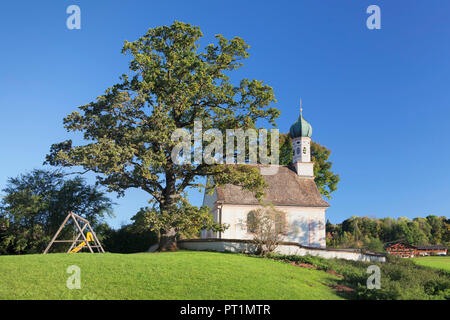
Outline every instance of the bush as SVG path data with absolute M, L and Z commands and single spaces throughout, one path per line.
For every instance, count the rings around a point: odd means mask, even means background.
M 103 241 L 102 243 L 105 250 L 106 251 L 114 253 L 131 253 L 144 252 L 148 250 L 152 245 L 158 242 L 158 238 L 156 233 L 149 230 L 141 230 L 136 228 L 132 225 L 126 225 L 117 230 L 110 229 L 103 234 Z
M 248 213 L 247 220 L 245 224 L 247 229 L 253 236 L 253 242 L 256 244 L 257 248 L 256 252 L 261 255 L 265 255 L 274 251 L 287 231 L 288 225 L 285 212 L 276 209 L 272 206 L 266 206 L 259 209 L 254 210 Z
M 324 271 L 332 270 L 343 276 L 343 279 L 337 281 L 340 285 L 344 285 L 353 288 L 354 290 L 350 297 L 354 299 L 385 300 L 411 300 L 422 299 L 427 300 L 434 299 L 450 299 L 450 273 L 443 271 L 435 270 L 417 265 L 411 260 L 388 256 L 385 263 L 350 261 L 338 259 L 328 259 L 312 256 L 294 256 L 274 254 L 269 254 L 268 258 L 290 262 L 310 264 Z M 374 264 L 379 265 L 381 272 L 381 289 L 367 289 L 366 282 L 369 275 L 366 272 L 368 266 Z

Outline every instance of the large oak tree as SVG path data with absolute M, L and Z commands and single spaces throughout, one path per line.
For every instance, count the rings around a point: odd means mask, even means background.
M 149 193 L 153 206 L 149 211 L 154 223 L 160 231 L 160 250 L 168 250 L 176 248 L 177 235 L 184 230 L 204 226 L 219 228 L 224 226 L 213 225 L 206 208 L 198 208 L 188 204 L 184 192 L 189 187 L 198 187 L 200 176 L 212 176 L 217 184 L 229 183 L 239 185 L 260 195 L 264 182 L 258 171 L 247 165 L 208 165 L 204 163 L 178 164 L 171 159 L 171 152 L 176 144 L 170 137 L 176 129 L 185 128 L 193 132 L 194 121 L 201 120 L 203 130 L 215 128 L 223 132 L 227 129 L 242 129 L 255 128 L 258 120 L 262 119 L 273 125 L 279 114 L 278 110 L 269 106 L 275 100 L 272 88 L 257 80 L 242 79 L 238 82 L 231 81 L 229 75 L 242 65 L 241 61 L 249 56 L 248 51 L 249 47 L 239 36 L 229 40 L 221 35 L 215 35 L 216 43 L 207 45 L 203 50 L 199 51 L 199 40 L 203 35 L 200 28 L 176 21 L 172 26 L 163 26 L 150 29 L 144 36 L 133 42 L 125 42 L 122 53 L 132 55 L 128 74 L 122 75 L 119 83 L 106 90 L 105 94 L 66 117 L 64 123 L 67 131 L 81 131 L 88 143 L 84 145 L 74 146 L 71 140 L 53 145 L 46 163 L 67 167 L 80 166 L 85 170 L 97 173 L 98 182 L 121 195 L 127 188 L 139 188 Z

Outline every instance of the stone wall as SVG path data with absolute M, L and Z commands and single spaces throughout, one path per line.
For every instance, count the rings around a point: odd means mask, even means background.
M 385 262 L 386 258 L 384 254 L 362 252 L 357 249 L 341 249 L 319 248 L 302 246 L 296 243 L 288 242 L 283 242 L 276 248 L 276 253 L 290 255 L 297 255 L 301 256 L 308 255 L 317 256 L 328 259 L 336 258 L 341 259 L 357 261 L 363 261 L 368 262 L 372 261 L 379 262 Z M 192 250 L 197 250 L 201 251 L 208 250 L 222 252 L 246 252 L 253 253 L 256 249 L 255 244 L 248 240 L 234 239 L 191 239 L 187 240 L 181 240 L 178 242 L 178 246 L 183 249 Z

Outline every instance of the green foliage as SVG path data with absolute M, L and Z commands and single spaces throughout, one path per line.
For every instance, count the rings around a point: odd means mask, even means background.
M 89 220 L 93 228 L 102 223 L 105 216 L 112 216 L 112 202 L 105 194 L 96 187 L 89 186 L 82 178 L 64 179 L 64 174 L 56 171 L 35 170 L 29 173 L 8 179 L 7 186 L 3 191 L 5 195 L 0 203 L 0 254 L 7 254 L 36 253 L 42 252 L 69 212 L 72 211 Z M 71 238 L 73 231 L 64 227 L 61 236 Z
M 316 142 L 311 142 L 311 159 L 314 163 L 314 169 L 315 181 L 321 194 L 329 199 L 331 198 L 331 193 L 337 190 L 337 185 L 340 180 L 339 175 L 332 172 L 332 162 L 328 160 L 332 151 Z M 288 165 L 292 163 L 292 148 L 291 139 L 288 134 L 280 134 L 280 164 L 284 165 Z
M 320 193 L 328 198 L 331 198 L 331 193 L 337 190 L 337 185 L 340 180 L 339 175 L 335 174 L 331 171 L 332 166 L 332 162 L 328 160 L 331 153 L 331 150 L 330 150 L 316 142 L 311 142 L 311 158 L 314 163 L 314 169 L 315 181 L 318 186 Z
M 266 255 L 266 254 L 274 251 L 282 240 L 287 231 L 288 223 L 285 212 L 277 209 L 272 205 L 267 205 L 249 212 L 246 220 L 244 224 L 248 232 L 252 234 L 252 240 L 257 246 L 256 252 L 261 255 Z
M 101 243 L 105 250 L 105 251 L 115 253 L 135 253 L 147 251 L 153 244 L 157 243 L 158 239 L 157 233 L 154 232 L 148 229 L 141 229 L 132 224 L 126 225 L 117 230 L 106 228 L 101 228 L 100 232 L 102 236 Z
M 383 252 L 384 250 L 384 246 L 383 242 L 379 239 L 378 238 L 374 238 L 368 237 L 366 236 L 363 243 L 363 248 L 369 250 L 367 251 L 376 252 Z
M 425 218 L 418 217 L 412 220 L 402 217 L 396 220 L 391 218 L 373 219 L 366 217 L 357 217 L 355 216 L 345 220 L 341 224 L 335 225 L 328 222 L 326 226 L 327 238 L 327 246 L 332 247 L 365 248 L 371 251 L 383 251 L 383 244 L 387 242 L 395 241 L 400 239 L 412 245 L 450 245 L 450 220 L 445 217 L 439 217 L 430 215 Z
M 214 128 L 223 132 L 227 129 L 241 129 L 256 128 L 257 120 L 264 120 L 273 125 L 279 114 L 278 110 L 268 106 L 275 100 L 272 88 L 257 80 L 242 79 L 237 86 L 230 81 L 229 74 L 241 66 L 241 61 L 249 56 L 248 51 L 249 47 L 239 36 L 229 40 L 221 35 L 216 35 L 216 43 L 207 45 L 203 51 L 199 51 L 199 41 L 203 35 L 199 28 L 182 22 L 176 22 L 172 25 L 149 29 L 144 36 L 133 42 L 125 42 L 122 52 L 131 55 L 129 74 L 122 75 L 121 82 L 106 90 L 105 94 L 66 117 L 64 123 L 67 131 L 82 132 L 89 144 L 74 147 L 71 140 L 53 145 L 46 163 L 66 167 L 79 166 L 96 173 L 99 183 L 122 195 L 127 188 L 139 188 L 147 192 L 157 205 L 161 218 L 170 215 L 181 215 L 177 218 L 164 220 L 166 224 L 159 224 L 163 231 L 177 228 L 171 222 L 183 220 L 182 214 L 192 213 L 193 207 L 188 211 L 177 210 L 183 191 L 188 187 L 200 187 L 197 178 L 203 176 L 215 176 L 216 183 L 227 182 L 240 185 L 250 190 L 258 190 L 260 195 L 265 183 L 261 176 L 245 166 L 236 166 L 230 169 L 222 165 L 207 165 L 203 163 L 175 164 L 171 157 L 172 151 L 178 142 L 171 140 L 172 133 L 177 129 L 188 129 L 192 134 L 195 120 L 200 120 L 204 131 Z M 196 209 L 202 217 L 201 209 Z
M 352 293 L 345 294 L 346 297 L 354 299 L 375 300 L 410 300 L 414 299 L 437 300 L 450 299 L 450 282 L 449 273 L 444 272 L 422 267 L 417 265 L 411 260 L 392 257 L 388 257 L 387 262 L 383 263 L 349 261 L 340 259 L 327 259 L 311 256 L 293 256 L 287 255 L 271 254 L 268 258 L 290 262 L 301 263 L 313 265 L 320 270 L 333 271 L 343 276 L 337 283 L 354 289 Z M 368 289 L 366 283 L 369 275 L 366 271 L 368 266 L 374 264 L 379 265 L 381 272 L 381 289 Z
M 214 222 L 213 217 L 210 213 L 210 208 L 203 206 L 199 208 L 191 205 L 188 201 L 183 198 L 181 198 L 178 204 L 172 212 L 161 212 L 158 210 L 151 208 L 143 208 L 131 219 L 135 221 L 134 225 L 141 230 L 150 230 L 153 232 L 157 233 L 166 226 L 169 225 L 175 228 L 178 232 L 180 237 L 187 238 L 195 238 L 199 236 L 201 230 L 205 229 L 223 232 L 226 229 L 227 225 L 221 225 Z

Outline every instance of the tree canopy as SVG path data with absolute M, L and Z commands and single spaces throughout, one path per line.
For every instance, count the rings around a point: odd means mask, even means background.
M 328 222 L 326 227 L 327 237 L 327 246 L 338 247 L 366 247 L 375 251 L 384 251 L 383 244 L 392 241 L 401 240 L 413 245 L 450 245 L 450 220 L 445 217 L 438 217 L 433 215 L 429 215 L 425 218 L 418 217 L 413 219 L 402 217 L 397 219 L 389 218 L 373 219 L 366 217 L 352 217 L 345 220 L 340 224 L 334 225 Z
M 203 35 L 199 27 L 176 21 L 173 25 L 150 28 L 145 35 L 133 42 L 125 42 L 122 52 L 131 55 L 128 74 L 123 74 L 119 83 L 114 85 L 94 101 L 82 106 L 63 120 L 67 131 L 78 131 L 83 133 L 87 144 L 74 146 L 70 140 L 52 145 L 47 163 L 64 167 L 81 166 L 84 170 L 97 173 L 98 182 L 121 194 L 128 188 L 140 188 L 149 194 L 152 207 L 148 209 L 151 214 L 155 213 L 159 217 L 161 238 L 159 247 L 163 250 L 176 248 L 176 238 L 184 224 L 185 216 L 197 215 L 197 228 L 212 226 L 211 217 L 203 214 L 203 209 L 183 206 L 186 199 L 183 193 L 187 187 L 200 187 L 198 177 L 213 176 L 216 184 L 230 183 L 239 185 L 260 195 L 265 183 L 256 169 L 245 165 L 229 165 L 198 163 L 175 163 L 171 157 L 171 153 L 177 142 L 171 139 L 172 132 L 182 128 L 194 131 L 194 121 L 201 121 L 203 130 L 217 129 L 224 133 L 226 129 L 243 129 L 256 128 L 257 120 L 264 120 L 273 125 L 279 114 L 278 110 L 269 105 L 275 101 L 273 89 L 259 80 L 242 79 L 236 84 L 230 80 L 230 73 L 242 66 L 242 60 L 249 57 L 248 46 L 243 39 L 236 37 L 230 40 L 221 35 L 215 35 L 216 43 L 207 45 L 203 50 L 199 51 L 199 40 Z

